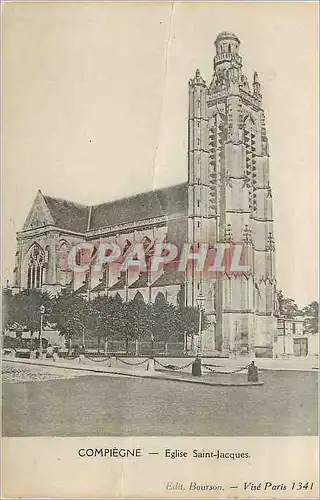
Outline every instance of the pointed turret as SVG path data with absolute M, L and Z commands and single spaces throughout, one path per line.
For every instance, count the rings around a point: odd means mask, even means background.
M 253 80 L 253 95 L 257 100 L 261 100 L 262 99 L 261 90 L 261 86 L 258 78 L 258 74 L 255 70 Z
M 196 69 L 195 77 L 194 78 L 189 80 L 189 84 L 190 86 L 194 86 L 198 85 L 206 87 L 206 83 L 205 81 L 202 77 L 199 69 Z

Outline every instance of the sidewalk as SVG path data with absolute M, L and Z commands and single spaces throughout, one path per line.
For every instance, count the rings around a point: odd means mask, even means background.
M 263 382 L 246 382 L 241 379 L 230 381 L 218 380 L 216 375 L 214 380 L 202 377 L 193 377 L 187 372 L 176 374 L 172 372 L 166 372 L 143 369 L 133 366 L 127 369 L 125 368 L 102 366 L 97 366 L 92 363 L 80 364 L 78 359 L 71 361 L 63 361 L 60 359 L 56 362 L 50 359 L 42 359 L 44 360 L 32 359 L 15 358 L 8 356 L 3 356 L 2 362 L 21 364 L 25 365 L 42 366 L 53 368 L 59 368 L 84 372 L 111 375 L 118 375 L 128 377 L 134 377 L 152 379 L 171 381 L 212 386 L 238 387 L 245 386 L 256 386 L 263 385 Z
M 318 357 L 314 356 L 310 357 L 280 358 L 276 359 L 270 358 L 254 358 L 250 357 L 224 358 L 215 358 L 202 356 L 202 365 L 206 364 L 217 370 L 225 370 L 232 371 L 248 365 L 253 359 L 260 372 L 264 370 L 281 371 L 314 371 L 318 369 Z M 194 357 L 180 358 L 169 357 L 165 358 L 156 356 L 154 359 L 164 365 L 173 365 L 178 367 L 182 367 L 193 362 Z M 146 357 L 135 357 L 129 358 L 118 356 L 118 361 L 116 362 L 114 357 L 111 358 L 112 367 L 125 367 L 125 363 L 132 364 L 138 363 L 146 359 Z M 90 359 L 86 357 L 86 364 L 92 363 L 95 365 L 100 364 L 100 361 Z M 136 365 L 135 370 L 145 369 L 145 365 Z M 191 365 L 182 371 L 191 373 Z M 157 364 L 156 369 L 161 367 Z
M 318 360 L 318 356 L 310 356 L 310 357 L 277 358 L 277 359 L 269 358 L 244 358 L 228 359 L 224 358 L 211 360 L 215 364 L 230 368 L 232 367 L 236 368 L 237 367 L 243 366 L 247 359 L 247 363 L 254 361 L 259 370 L 285 371 L 289 370 L 290 371 L 314 371 L 319 369 Z M 210 359 L 207 363 L 210 364 Z

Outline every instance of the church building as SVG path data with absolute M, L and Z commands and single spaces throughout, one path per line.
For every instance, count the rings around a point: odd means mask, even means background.
M 203 351 L 208 353 L 216 351 L 223 353 L 247 352 L 251 354 L 270 355 L 277 328 L 276 306 L 275 250 L 272 205 L 272 191 L 269 180 L 269 151 L 260 84 L 256 71 L 250 84 L 242 69 L 242 59 L 239 53 L 240 41 L 232 32 L 221 32 L 216 39 L 212 81 L 207 85 L 198 68 L 189 83 L 188 150 L 188 181 L 181 184 L 98 205 L 88 206 L 48 196 L 39 191 L 23 227 L 17 234 L 17 246 L 13 290 L 40 289 L 56 294 L 66 288 L 91 298 L 100 293 L 112 296 L 119 294 L 124 301 L 143 300 L 147 303 L 162 299 L 181 307 L 186 305 L 196 307 L 199 295 L 204 298 L 204 307 L 210 324 L 203 336 Z M 187 270 L 184 274 L 171 269 L 158 272 L 141 272 L 133 270 L 125 273 L 115 266 L 105 266 L 100 273 L 75 273 L 65 265 L 70 250 L 76 243 L 87 242 L 98 245 L 102 240 L 117 243 L 125 252 L 136 242 L 141 242 L 151 256 L 155 244 L 166 241 L 178 244 L 185 241 L 195 245 L 206 243 L 213 249 L 217 243 L 242 243 L 251 262 L 250 273 L 225 273 L 214 278 Z

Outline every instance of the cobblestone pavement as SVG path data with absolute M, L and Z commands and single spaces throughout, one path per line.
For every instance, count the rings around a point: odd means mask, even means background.
M 60 368 L 29 365 L 14 365 L 11 363 L 6 363 L 3 359 L 2 364 L 2 381 L 12 383 L 38 382 L 59 379 L 69 379 L 89 374 L 86 372 L 76 371 Z

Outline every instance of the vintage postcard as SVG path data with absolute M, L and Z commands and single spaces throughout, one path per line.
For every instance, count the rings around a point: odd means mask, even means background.
M 3 242 L 2 249 L 2 498 L 234 498 L 279 499 L 318 498 L 318 107 L 318 2 L 16 2 L 2 2 L 2 145 Z

